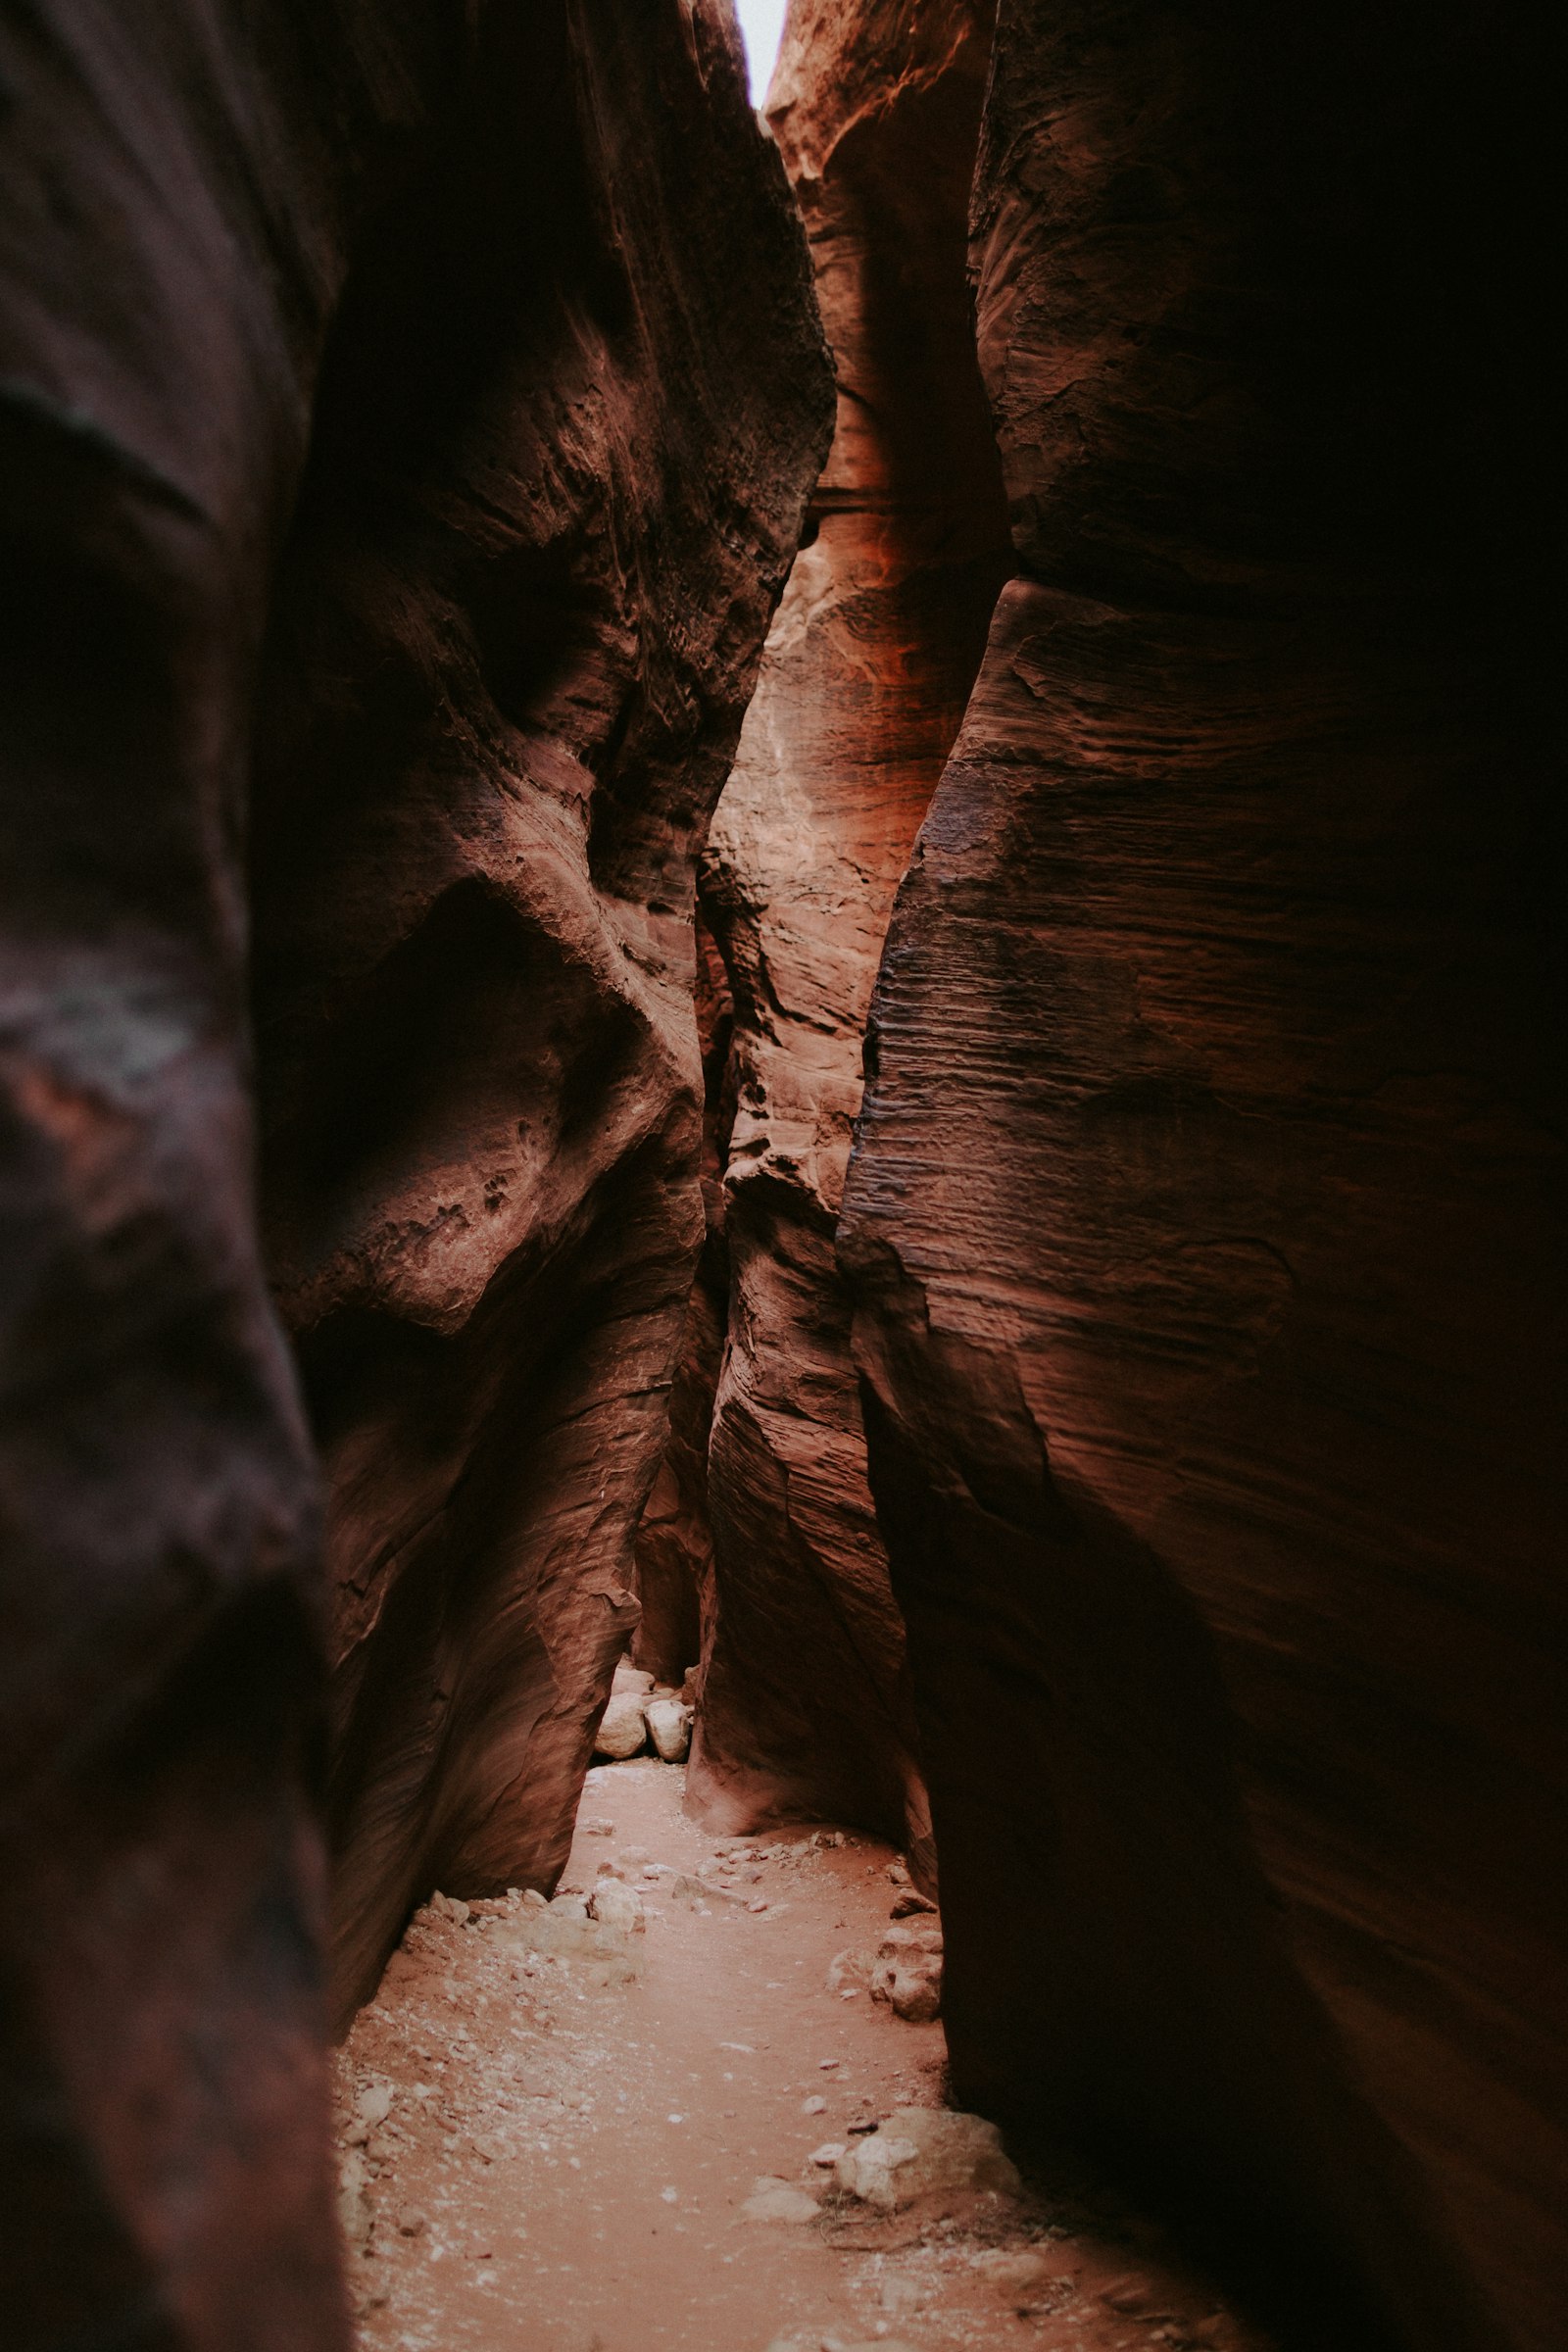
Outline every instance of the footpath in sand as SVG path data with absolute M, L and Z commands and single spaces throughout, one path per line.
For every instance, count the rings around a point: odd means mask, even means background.
M 940 2024 L 906 2023 L 866 1993 L 863 1967 L 828 1979 L 836 1955 L 875 1953 L 904 1875 L 891 1851 L 856 1833 L 800 1832 L 715 1845 L 681 1815 L 682 1768 L 637 1760 L 591 1772 L 563 1889 L 591 1893 L 606 1862 L 641 1904 L 618 1897 L 622 1931 L 574 1924 L 582 1906 L 514 1897 L 469 1910 L 441 1898 L 420 1915 L 340 2054 L 337 2123 L 350 2274 L 365 2352 L 833 2352 L 1037 2345 L 1086 2352 L 1151 2352 L 1153 2346 L 1243 2352 L 1260 2345 L 1129 2223 L 1028 2191 L 950 2184 L 881 2207 L 840 2187 L 845 2164 L 897 2110 L 943 2108 L 944 2050 Z M 906 2184 L 917 2174 L 883 2133 L 874 2138 Z

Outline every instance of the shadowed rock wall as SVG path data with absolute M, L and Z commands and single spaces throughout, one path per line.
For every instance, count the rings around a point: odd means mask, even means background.
M 702 1077 L 694 1019 L 693 858 L 723 779 L 825 434 L 826 378 L 801 238 L 777 161 L 749 112 L 724 10 L 510 12 L 442 146 L 380 217 L 337 323 L 269 661 L 256 845 L 257 1000 L 269 1246 L 326 1468 L 334 1742 L 329 1795 L 340 1998 L 364 1998 L 411 1905 L 436 1886 L 467 1896 L 556 1880 L 612 1667 L 635 1624 L 630 1546 L 666 1433 L 669 1387 L 699 1246 Z
M 948 2035 L 962 2101 L 1101 2149 L 1264 2276 L 1297 2342 L 1545 2350 L 1563 2337 L 1565 2125 L 1560 1051 L 1558 804 L 1544 787 L 1545 381 L 1536 279 L 1544 134 L 1521 39 L 1479 11 L 1439 30 L 1399 8 L 1285 22 L 1268 11 L 1004 0 L 975 202 L 980 354 L 999 427 L 1021 572 L 999 603 L 982 675 L 897 904 L 871 1015 L 868 1084 L 842 1219 L 878 1508 L 906 1620 L 942 1869 Z
M 44 3 L 0 24 L 0 575 L 4 852 L 0 896 L 0 1488 L 5 1515 L 0 1690 L 5 1803 L 0 1878 L 0 2334 L 21 2352 L 81 2344 L 310 2352 L 343 2344 L 322 2095 L 315 1473 L 256 1239 L 246 987 L 246 805 L 252 777 L 270 1243 L 327 1458 L 344 1993 L 362 1993 L 416 1893 L 552 1872 L 620 1632 L 630 1533 L 652 1473 L 698 1233 L 690 858 L 718 788 L 827 429 L 827 386 L 802 242 L 778 165 L 747 110 L 727 8 L 272 0 L 242 10 Z
M 997 459 L 977 368 L 964 263 L 967 206 L 988 47 L 984 10 L 959 0 L 921 10 L 904 6 L 796 6 L 769 95 L 767 110 L 806 221 L 839 385 L 838 427 L 703 863 L 703 904 L 731 974 L 735 1110 L 724 1188 L 731 1297 L 707 1480 L 713 1548 L 702 1701 L 687 1790 L 704 1821 L 742 1831 L 782 1815 L 859 1820 L 911 1846 L 928 1881 L 933 1860 L 898 1614 L 869 1495 L 846 1299 L 833 1253 L 871 985 L 893 896 L 976 670 L 1008 547 Z
M 631 1652 L 633 1663 L 677 1689 L 700 1663 L 705 1648 L 704 1612 L 713 1607 L 712 1544 L 709 1515 L 708 1465 L 712 1409 L 722 1358 L 728 1307 L 729 1272 L 724 1228 L 723 1169 L 734 1113 L 733 1008 L 721 956 L 700 909 L 697 922 L 696 1010 L 705 1085 L 702 1189 L 705 1232 L 670 1398 L 670 1435 L 634 1542 L 635 1585 L 641 1613 Z

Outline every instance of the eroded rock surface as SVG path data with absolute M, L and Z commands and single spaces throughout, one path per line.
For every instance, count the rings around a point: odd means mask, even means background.
M 1561 2340 L 1565 2139 L 1561 1325 L 1562 1205 L 1539 679 L 1547 672 L 1534 467 L 1547 467 L 1530 242 L 1540 211 L 1528 59 L 1482 28 L 1431 45 L 1392 11 L 1287 24 L 1241 8 L 1122 10 L 1004 0 L 976 202 L 980 340 L 1023 570 L 1000 602 L 980 681 L 898 902 L 872 1011 L 869 1084 L 841 1229 L 867 1399 L 872 1483 L 906 1617 L 942 1862 L 948 2036 L 964 2103 L 1096 2143 L 1197 2219 L 1247 2237 L 1299 2341 L 1439 2348 Z
M 307 480 L 269 650 L 257 833 L 258 1016 L 269 1246 L 325 1464 L 332 1612 L 332 1827 L 339 2002 L 364 1998 L 413 1901 L 435 1882 L 467 1893 L 555 1882 L 613 1662 L 635 1623 L 630 1546 L 665 1435 L 668 1393 L 703 1226 L 698 1181 L 702 1089 L 693 1017 L 693 857 L 723 779 L 825 434 L 826 376 L 800 233 L 777 162 L 749 112 L 727 9 L 668 6 L 499 11 L 487 70 L 465 84 L 443 138 L 380 213 L 333 331 Z
M 893 896 L 973 678 L 1007 548 L 997 463 L 975 361 L 964 259 L 966 210 L 987 51 L 980 8 L 946 0 L 940 5 L 800 7 L 793 12 L 767 106 L 806 220 L 839 383 L 838 427 L 703 863 L 703 908 L 722 948 L 734 1003 L 733 1087 L 723 1215 L 732 1289 L 707 1474 L 712 1551 L 701 1707 L 689 1788 L 703 1820 L 736 1830 L 790 1816 L 858 1819 L 908 1844 L 928 1878 L 933 1860 L 899 1623 L 869 1495 L 847 1312 L 833 1250 L 872 982 Z
M 172 0 L 132 25 L 119 7 L 40 3 L 0 24 L 0 511 L 6 850 L 0 906 L 5 1560 L 0 2333 L 24 2352 L 92 2340 L 190 2352 L 327 2352 L 345 2341 L 326 2159 L 319 1970 L 315 1473 L 256 1239 L 245 947 L 254 920 L 270 1243 L 328 1465 L 343 1992 L 364 1991 L 417 1892 L 552 1872 L 624 1627 L 627 1544 L 651 1475 L 697 1237 L 690 851 L 716 795 L 829 422 L 807 264 L 779 166 L 753 123 L 723 0 L 199 6 Z

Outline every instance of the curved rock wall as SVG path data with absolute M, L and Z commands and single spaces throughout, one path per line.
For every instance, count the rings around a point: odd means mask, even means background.
M 678 1690 L 696 1670 L 699 1688 L 705 1613 L 711 1613 L 713 1587 L 708 1482 L 709 1445 L 728 1312 L 729 1271 L 724 1227 L 723 1168 L 734 1113 L 733 1006 L 719 948 L 699 908 L 697 923 L 696 1009 L 705 1086 L 702 1190 L 705 1233 L 671 1393 L 669 1438 L 637 1532 L 634 1552 L 636 1591 L 641 1612 L 632 1649 L 632 1663 Z
M 327 1463 L 343 1997 L 363 1992 L 416 1894 L 552 1872 L 623 1628 L 630 1535 L 654 1467 L 699 1226 L 691 875 L 828 430 L 828 388 L 803 243 L 777 161 L 747 109 L 732 21 L 721 0 L 185 6 L 37 5 L 0 22 L 0 480 L 3 810 L 0 1228 L 5 1804 L 0 1891 L 0 2333 L 22 2352 L 84 2343 L 314 2352 L 344 2343 L 326 2153 L 319 1952 L 318 1512 L 309 1443 L 257 1245 L 246 982 L 249 797 L 269 1241 Z
M 731 975 L 735 1109 L 723 1191 L 732 1296 L 708 1465 L 712 1560 L 702 1703 L 687 1790 L 704 1821 L 738 1832 L 782 1815 L 859 1820 L 910 1844 L 927 1877 L 933 1860 L 898 1616 L 870 1499 L 845 1297 L 832 1254 L 871 987 L 893 896 L 974 676 L 1007 546 L 996 453 L 974 357 L 972 310 L 964 273 L 967 204 L 987 55 L 981 9 L 957 0 L 934 9 L 892 6 L 795 7 L 767 106 L 806 222 L 839 380 L 838 427 L 703 863 L 702 899 Z
M 330 1807 L 340 1999 L 363 1999 L 412 1905 L 436 1886 L 467 1895 L 556 1880 L 612 1670 L 636 1622 L 630 1546 L 666 1433 L 669 1387 L 699 1246 L 702 1080 L 693 1015 L 693 858 L 725 773 L 824 437 L 826 379 L 800 235 L 777 162 L 750 114 L 722 9 L 511 13 L 442 147 L 380 217 L 338 318 L 270 656 L 256 842 L 257 1004 L 269 1246 L 326 1469 L 333 1733 Z
M 942 1867 L 948 2033 L 961 2100 L 1095 2145 L 1264 2276 L 1292 2339 L 1308 2344 L 1545 2347 L 1562 2339 L 1565 2140 L 1561 1319 L 1560 1001 L 1551 975 L 1553 825 L 1543 774 L 1544 373 L 1532 254 L 1546 152 L 1523 43 L 1488 17 L 1430 40 L 1411 11 L 1332 12 L 1307 25 L 1248 10 L 1004 0 L 975 202 L 980 331 L 1022 569 L 1000 601 L 981 678 L 897 904 L 871 1015 L 868 1084 L 842 1222 L 879 1513 L 906 1620 Z

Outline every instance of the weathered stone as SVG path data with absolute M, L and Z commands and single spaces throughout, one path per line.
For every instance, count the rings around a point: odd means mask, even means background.
M 1051 2260 L 1040 2252 L 996 2250 L 979 2253 L 973 2259 L 973 2267 L 998 2293 L 1009 2301 L 1030 2302 L 1046 2292 L 1054 2282 Z
M 362 2247 L 368 2241 L 373 2225 L 373 2210 L 368 2193 L 366 2161 L 358 2149 L 351 2148 L 340 2158 L 338 2173 L 338 2218 L 345 2241 L 351 2246 Z
M 834 1956 L 826 1973 L 826 1987 L 831 1992 L 863 1991 L 868 1988 L 876 1963 L 875 1955 L 866 1951 L 847 1948 Z
M 627 1691 L 609 1699 L 594 1739 L 594 1754 L 615 1760 L 626 1760 L 643 1752 L 647 1745 L 646 1700 L 638 1693 Z
M 635 1890 L 614 1879 L 601 1881 L 589 1898 L 587 1907 L 590 1918 L 624 1934 L 645 1932 L 646 1919 L 642 1902 Z
M 934 1913 L 938 1906 L 927 1896 L 911 1886 L 903 1889 L 896 1897 L 891 1907 L 890 1915 L 895 1921 L 918 1915 Z
M 1568 1881 L 1564 1723 L 1561 1045 L 1544 844 L 1560 838 L 1543 617 L 1554 604 L 1536 486 L 1549 465 L 1536 276 L 1545 133 L 1528 35 L 1470 5 L 1428 43 L 1400 11 L 1333 5 L 1305 26 L 1228 0 L 1200 9 L 1003 0 L 973 214 L 979 345 L 1000 435 L 1020 566 L 898 900 L 867 1033 L 868 1081 L 841 1225 L 879 1520 L 906 1613 L 943 1868 L 944 2015 L 956 2091 L 969 2105 L 1088 2139 L 1260 2280 L 1303 2341 L 1431 2352 L 1560 2342 L 1568 2263 L 1568 2109 L 1559 2055 L 1568 1933 L 1543 1891 Z
M 877 1963 L 870 1976 L 868 1988 L 871 1999 L 887 2003 L 900 2018 L 909 2023 L 926 2023 L 937 2017 L 941 2009 L 942 1968 L 940 1957 L 913 1955 L 896 1960 Z
M 985 2190 L 1015 2194 L 1020 2184 L 1016 2169 L 1006 2155 L 997 2127 L 981 2117 L 936 2109 L 900 2109 L 873 2132 L 855 2141 L 835 2168 L 840 2189 L 885 2211 L 900 2209 L 926 2195 Z
M 691 1739 L 692 1710 L 675 1698 L 651 1700 L 646 1712 L 648 1734 L 658 1754 L 666 1764 L 683 1762 L 688 1754 Z
M 741 2219 L 751 2222 L 802 2225 L 816 2220 L 819 2209 L 817 2197 L 805 2188 L 776 2177 L 760 2177 L 754 2182 L 752 2192 L 739 2208 Z

